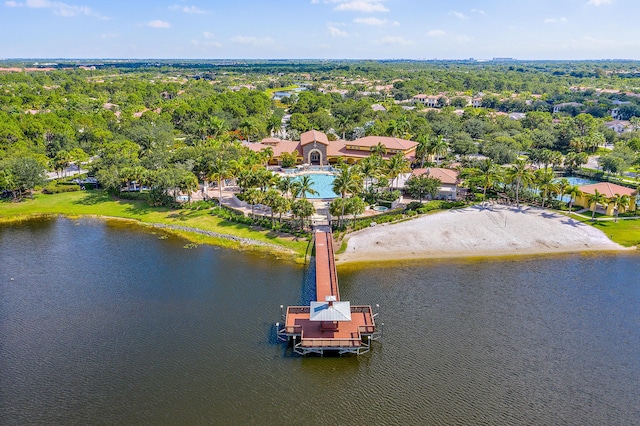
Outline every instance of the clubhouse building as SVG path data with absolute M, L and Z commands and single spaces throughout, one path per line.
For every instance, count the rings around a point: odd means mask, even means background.
M 330 141 L 325 133 L 313 130 L 300 134 L 300 141 L 290 141 L 273 138 L 267 138 L 258 143 L 252 143 L 247 145 L 251 150 L 259 152 L 270 146 L 273 151 L 273 158 L 269 164 L 274 165 L 279 165 L 283 153 L 295 153 L 297 159 L 295 164 L 305 164 L 317 166 L 324 166 L 336 163 L 341 157 L 349 164 L 354 164 L 366 157 L 370 156 L 379 144 L 385 147 L 386 152 L 382 157 L 387 158 L 400 153 L 412 162 L 415 157 L 417 142 L 393 137 L 381 136 L 369 136 L 351 141 L 336 140 Z

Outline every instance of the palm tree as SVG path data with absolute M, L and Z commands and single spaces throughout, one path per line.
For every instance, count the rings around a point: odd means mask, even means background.
M 365 191 L 368 191 L 368 184 L 370 179 L 378 176 L 380 164 L 379 157 L 375 156 L 371 156 L 365 158 L 358 163 L 358 167 L 363 176 L 364 180 L 365 187 Z
M 385 167 L 387 175 L 391 180 L 391 183 L 398 178 L 400 174 L 407 173 L 411 171 L 408 160 L 404 156 L 401 152 L 391 157 L 386 163 Z
M 254 209 L 256 204 L 261 203 L 264 198 L 264 193 L 257 188 L 250 188 L 245 192 L 244 196 L 244 200 L 251 205 L 251 212 L 252 218 L 254 215 Z
M 245 119 L 239 126 L 241 131 L 247 142 L 250 142 L 250 137 L 254 134 L 258 132 L 258 130 L 256 124 L 250 119 Z
M 344 200 L 348 194 L 355 194 L 359 192 L 362 186 L 362 176 L 357 168 L 345 165 L 340 168 L 334 180 L 332 188 L 335 194 L 340 194 L 342 199 L 342 210 L 339 219 L 339 227 L 342 223 L 342 218 L 344 215 L 345 204 Z
M 216 157 L 213 161 L 209 163 L 209 172 L 208 179 L 217 181 L 219 192 L 219 204 L 222 205 L 222 192 L 224 180 L 230 176 L 231 171 L 228 165 L 221 157 Z
M 536 173 L 535 180 L 538 187 L 542 192 L 542 206 L 544 209 L 546 199 L 550 193 L 558 192 L 558 186 L 555 180 L 555 176 L 553 171 L 549 169 L 541 169 Z
M 357 196 L 354 196 L 347 199 L 346 200 L 347 205 L 346 210 L 353 215 L 353 227 L 355 227 L 356 221 L 356 217 L 364 212 L 366 207 L 365 203 L 363 199 Z
M 568 179 L 566 178 L 561 178 L 557 183 L 558 194 L 561 199 L 562 199 L 564 195 L 565 195 L 567 190 L 571 185 Z
M 524 159 L 517 159 L 515 163 L 507 170 L 507 178 L 510 183 L 515 183 L 516 187 L 516 203 L 518 208 L 520 207 L 519 200 L 519 191 L 521 186 L 525 186 L 531 182 L 533 178 L 533 174 Z
M 294 178 L 290 176 L 285 176 L 287 177 L 284 177 L 279 181 L 278 188 L 282 193 L 285 197 L 289 198 L 292 194 L 292 190 L 295 185 L 295 181 L 296 182 Z
M 318 195 L 318 193 L 313 187 L 314 183 L 310 175 L 304 175 L 297 181 L 298 185 L 299 193 L 302 199 L 306 199 L 308 195 Z
M 434 157 L 437 163 L 439 163 L 439 158 L 447 155 L 449 146 L 447 142 L 441 134 L 436 139 L 431 141 L 430 148 L 430 152 Z
M 589 206 L 593 206 L 592 209 L 592 216 L 591 220 L 594 221 L 595 219 L 595 214 L 597 206 L 597 204 L 605 204 L 608 200 L 608 198 L 604 195 L 606 194 L 601 193 L 596 189 L 595 188 L 594 193 L 595 194 L 590 194 L 587 196 L 587 200 L 589 204 Z
M 291 204 L 290 200 L 283 196 L 279 196 L 272 200 L 272 202 L 270 205 L 272 213 L 275 213 L 279 215 L 279 223 L 282 223 L 282 214 L 285 213 L 291 209 Z
M 609 199 L 609 202 L 613 204 L 615 209 L 615 222 L 619 221 L 618 220 L 619 210 L 621 208 L 626 211 L 629 205 L 630 201 L 630 197 L 626 195 L 621 195 L 616 193 L 614 196 Z
M 265 163 L 265 167 L 267 170 L 269 166 L 269 162 L 273 159 L 274 155 L 274 151 L 272 147 L 268 146 L 260 151 L 259 153 L 261 160 Z
M 398 121 L 392 119 L 387 123 L 386 134 L 389 136 L 393 137 L 397 137 L 400 131 L 399 124 L 398 126 Z
M 304 229 L 305 225 L 305 219 L 313 215 L 315 209 L 312 203 L 305 199 L 300 199 L 292 203 L 291 208 L 293 214 L 301 219 L 301 229 Z
M 187 170 L 183 170 L 181 173 L 179 182 L 178 183 L 179 188 L 182 192 L 187 194 L 188 200 L 188 204 L 191 204 L 191 194 L 198 189 L 198 180 L 196 176 L 191 172 Z
M 423 168 L 426 158 L 429 153 L 430 147 L 430 141 L 428 135 L 420 135 L 417 140 L 418 144 L 416 147 L 416 160 L 420 160 L 420 168 Z
M 380 157 L 382 157 L 387 154 L 387 150 L 386 146 L 381 143 L 383 142 L 378 142 L 377 146 L 372 147 L 371 150 L 372 154 L 377 155 Z
M 570 196 L 569 207 L 569 214 L 571 214 L 572 208 L 572 206 L 576 198 L 583 195 L 583 193 L 580 189 L 578 185 L 572 185 L 567 188 L 566 187 L 565 194 L 566 194 Z
M 478 169 L 477 175 L 480 177 L 483 185 L 483 201 L 485 200 L 486 196 L 487 189 L 493 186 L 495 182 L 500 179 L 500 171 L 498 167 L 492 159 L 488 158 L 483 161 Z

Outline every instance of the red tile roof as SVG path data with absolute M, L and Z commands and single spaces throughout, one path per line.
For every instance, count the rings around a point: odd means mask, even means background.
M 329 145 L 328 137 L 324 133 L 314 130 L 309 131 L 305 132 L 300 135 L 301 144 L 306 145 L 315 142 L 321 143 L 325 145 Z
M 617 194 L 621 195 L 634 196 L 636 195 L 636 190 L 626 187 L 607 182 L 600 182 L 600 183 L 585 185 L 579 187 L 582 192 L 586 194 L 594 194 L 596 189 L 600 193 L 604 194 L 606 197 L 610 198 Z
M 449 184 L 454 185 L 458 183 L 459 173 L 458 171 L 449 169 L 441 168 L 418 168 L 413 170 L 412 175 L 415 176 L 427 175 L 429 177 L 436 178 L 440 180 L 444 184 Z
M 403 150 L 407 150 L 413 148 L 419 144 L 413 141 L 392 137 L 382 136 L 368 136 L 363 138 L 357 139 L 347 143 L 350 145 L 364 146 L 371 147 L 375 146 L 379 143 L 381 143 L 388 149 Z

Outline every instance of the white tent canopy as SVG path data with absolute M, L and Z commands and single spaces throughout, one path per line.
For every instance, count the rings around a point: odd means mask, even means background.
M 310 321 L 351 321 L 350 302 L 347 301 L 343 302 L 330 302 L 332 301 L 322 302 L 315 301 L 310 303 Z

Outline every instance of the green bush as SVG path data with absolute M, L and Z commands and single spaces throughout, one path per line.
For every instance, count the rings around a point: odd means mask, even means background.
M 408 211 L 414 211 L 420 209 L 423 205 L 423 204 L 417 201 L 412 201 L 406 206 L 405 210 Z
M 147 201 L 147 193 L 135 192 L 121 192 L 117 194 L 117 197 L 121 199 L 132 200 L 140 200 Z
M 60 183 L 58 184 L 50 184 L 43 188 L 42 191 L 45 194 L 55 194 L 62 193 L 79 191 L 81 190 L 80 186 L 74 183 Z
M 203 210 L 210 209 L 215 207 L 219 204 L 217 200 L 199 200 L 197 201 L 190 203 L 192 204 L 185 203 L 181 204 L 183 209 L 194 210 Z

